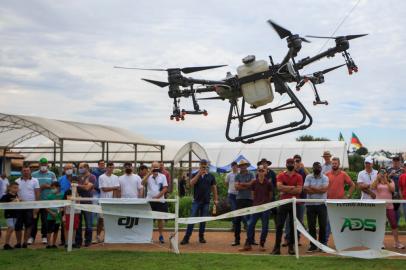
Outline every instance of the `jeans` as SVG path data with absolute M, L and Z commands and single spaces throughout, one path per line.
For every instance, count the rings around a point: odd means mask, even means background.
M 209 216 L 209 203 L 205 203 L 193 201 L 192 206 L 191 213 L 191 217 L 200 217 Z M 194 226 L 194 224 L 188 224 L 187 229 L 185 236 L 185 239 L 189 239 L 192 234 Z M 206 223 L 202 221 L 199 225 L 199 238 L 203 238 L 204 237 L 205 227 Z
M 260 220 L 261 218 L 262 226 L 262 227 L 260 239 L 260 243 L 262 246 L 265 242 L 268 234 L 268 229 L 270 214 L 270 210 L 269 210 L 262 212 L 253 214 L 250 219 L 247 232 L 247 239 L 246 244 L 252 244 L 254 243 L 255 229 L 256 224 L 259 218 Z
M 228 202 L 230 205 L 231 211 L 233 211 L 237 209 L 237 205 L 236 194 L 234 194 L 228 193 Z M 245 216 L 242 221 L 243 222 L 246 227 L 248 223 L 248 221 Z M 233 218 L 232 221 L 233 226 L 233 230 L 234 230 L 235 220 L 235 218 Z
M 79 226 L 76 232 L 75 241 L 76 244 L 82 245 L 83 240 L 82 233 L 82 222 L 84 219 L 85 223 L 85 244 L 90 244 L 92 243 L 93 223 L 93 212 L 81 211 L 80 217 L 79 220 Z
M 331 233 L 331 228 L 328 216 L 328 212 L 326 215 L 326 231 L 325 242 L 321 244 L 327 245 L 329 240 L 329 237 Z
M 297 204 L 296 207 L 297 214 L 296 212 L 297 218 L 301 223 L 303 226 L 304 215 L 305 209 L 305 205 L 303 204 Z M 285 238 L 286 242 L 287 240 L 291 235 L 291 231 L 289 226 L 288 225 L 288 224 L 290 221 L 288 216 L 286 223 L 285 224 Z M 298 232 L 298 240 L 300 240 L 300 232 Z
M 244 220 L 242 219 L 249 220 L 250 216 L 248 215 L 246 216 L 241 216 L 235 217 L 234 222 L 234 230 L 235 242 L 240 242 L 241 224 L 241 222 Z M 249 199 L 237 199 L 237 209 L 241 209 L 249 207 L 251 207 L 253 203 L 253 201 Z
M 41 219 L 41 236 L 42 238 L 46 238 L 47 236 L 47 217 L 48 211 L 47 213 L 46 209 L 39 209 L 39 211 L 37 216 L 38 217 L 33 219 L 33 224 L 31 233 L 31 237 L 35 240 L 38 229 L 37 230 L 38 224 L 38 220 Z
M 289 220 L 288 225 L 289 226 L 291 231 L 293 232 L 294 228 L 293 221 L 294 220 L 293 213 L 293 208 L 291 203 L 287 203 L 289 204 L 282 205 L 278 207 L 277 221 L 276 232 L 275 244 L 274 248 L 276 249 L 280 249 L 281 242 L 283 233 L 283 229 L 285 225 L 285 222 L 289 216 Z M 290 235 L 288 239 L 287 238 L 288 242 L 290 248 L 293 247 L 294 241 L 293 237 Z
M 309 234 L 315 239 L 317 240 L 316 231 L 316 225 L 318 219 L 319 229 L 319 234 L 318 241 L 322 243 L 325 243 L 326 232 L 327 214 L 327 210 L 326 205 L 323 204 L 319 205 L 310 205 L 306 206 L 307 210 L 307 218 L 309 230 Z M 310 244 L 312 248 L 316 248 L 316 246 L 312 243 L 310 243 Z

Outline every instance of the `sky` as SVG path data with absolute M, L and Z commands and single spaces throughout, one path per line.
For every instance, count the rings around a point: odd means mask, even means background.
M 114 0 L 28 1 L 2 0 L 0 4 L 0 113 L 32 115 L 59 119 L 120 126 L 155 140 L 173 140 L 207 142 L 227 142 L 224 135 L 229 104 L 222 101 L 201 101 L 201 107 L 209 112 L 209 116 L 190 116 L 183 122 L 169 121 L 173 103 L 168 97 L 166 88 L 160 88 L 142 81 L 141 77 L 166 81 L 166 72 L 139 71 L 114 69 L 113 66 L 124 66 L 154 68 L 182 67 L 201 65 L 228 64 L 223 68 L 190 74 L 197 78 L 222 79 L 228 70 L 234 75 L 243 57 L 252 54 L 258 59 L 267 60 L 270 54 L 277 63 L 286 55 L 286 41 L 280 39 L 266 22 L 270 18 L 295 33 L 330 36 L 352 8 L 356 7 L 335 33 L 339 35 L 368 33 L 369 35 L 351 42 L 349 51 L 359 68 L 359 72 L 349 77 L 345 68 L 329 73 L 324 84 L 318 86 L 321 98 L 329 101 L 329 106 L 312 106 L 314 97 L 309 86 L 296 93 L 313 117 L 314 123 L 309 129 L 269 139 L 275 142 L 289 142 L 304 134 L 336 140 L 341 131 L 348 142 L 354 131 L 365 146 L 371 150 L 406 151 L 406 93 L 404 88 L 406 84 L 406 30 L 406 1 L 370 1 L 314 0 L 294 1 L 290 0 L 278 1 L 194 1 Z M 310 44 L 305 44 L 297 59 L 316 54 L 321 50 L 334 46 L 334 42 L 314 38 Z M 339 54 L 333 58 L 324 59 L 306 68 L 304 73 L 311 73 L 345 62 Z M 292 120 L 293 114 L 274 115 L 275 124 Z M 261 118 L 249 127 L 255 131 L 266 127 Z M 274 105 L 286 101 L 286 97 L 275 94 Z M 190 100 L 182 100 L 182 108 L 191 108 Z

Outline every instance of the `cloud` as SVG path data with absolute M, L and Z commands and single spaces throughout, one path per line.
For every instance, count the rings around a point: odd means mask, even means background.
M 229 106 L 227 102 L 201 102 L 201 107 L 209 111 L 208 117 L 190 117 L 184 122 L 176 123 L 169 121 L 173 102 L 167 97 L 167 91 L 144 82 L 141 77 L 166 81 L 166 73 L 112 69 L 115 65 L 159 68 L 219 64 L 228 64 L 228 67 L 189 75 L 201 78 L 224 78 L 227 71 L 235 72 L 243 57 L 254 53 L 258 58 L 267 60 L 270 53 L 277 63 L 286 54 L 286 43 L 277 36 L 265 21 L 270 18 L 297 33 L 330 35 L 355 2 L 329 1 L 257 1 L 253 3 L 244 1 L 155 1 L 73 1 L 66 3 L 45 0 L 25 2 L 15 1 L 3 1 L 0 10 L 0 87 L 2 112 L 34 115 L 123 126 L 156 139 L 169 139 L 207 141 L 224 141 L 224 130 Z M 406 4 L 400 1 L 388 1 L 385 5 L 372 1 L 362 1 L 337 32 L 336 35 L 366 33 L 370 36 L 352 41 L 350 51 L 361 72 L 349 77 L 344 67 L 326 75 L 326 83 L 319 86 L 320 95 L 331 103 L 327 107 L 311 105 L 314 97 L 309 86 L 296 93 L 313 116 L 314 126 L 302 132 L 330 136 L 342 130 L 358 129 L 362 131 L 396 126 L 395 132 L 404 132 L 406 125 L 404 99 L 406 52 L 405 18 L 403 14 Z M 306 73 L 343 63 L 340 55 L 330 59 L 324 59 L 304 69 Z M 325 40 L 312 40 L 312 44 L 305 44 L 297 59 L 318 53 Z M 381 139 L 387 146 L 404 145 L 399 137 L 386 132 Z M 295 118 L 294 112 L 275 116 L 275 122 L 280 123 Z M 291 140 L 303 133 L 299 132 L 271 139 L 275 141 Z M 380 144 L 375 135 L 365 134 L 365 143 Z M 265 127 L 259 119 L 248 126 L 252 130 Z M 191 108 L 191 101 L 181 100 L 186 108 Z M 333 46 L 335 42 L 329 41 L 323 49 Z M 283 98 L 277 95 L 275 104 Z

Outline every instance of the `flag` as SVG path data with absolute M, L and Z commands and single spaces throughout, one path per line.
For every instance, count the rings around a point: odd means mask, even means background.
M 356 149 L 358 149 L 362 147 L 363 146 L 359 139 L 355 134 L 353 131 L 351 141 L 351 146 Z
M 343 136 L 341 132 L 340 131 L 338 140 L 341 141 L 345 141 Z

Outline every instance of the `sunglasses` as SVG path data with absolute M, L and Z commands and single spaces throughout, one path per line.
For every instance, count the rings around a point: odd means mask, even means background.
M 262 169 L 260 170 L 258 171 L 260 172 L 264 172 L 266 171 Z
M 294 163 L 300 163 L 302 161 L 298 159 L 294 161 L 296 162 Z

